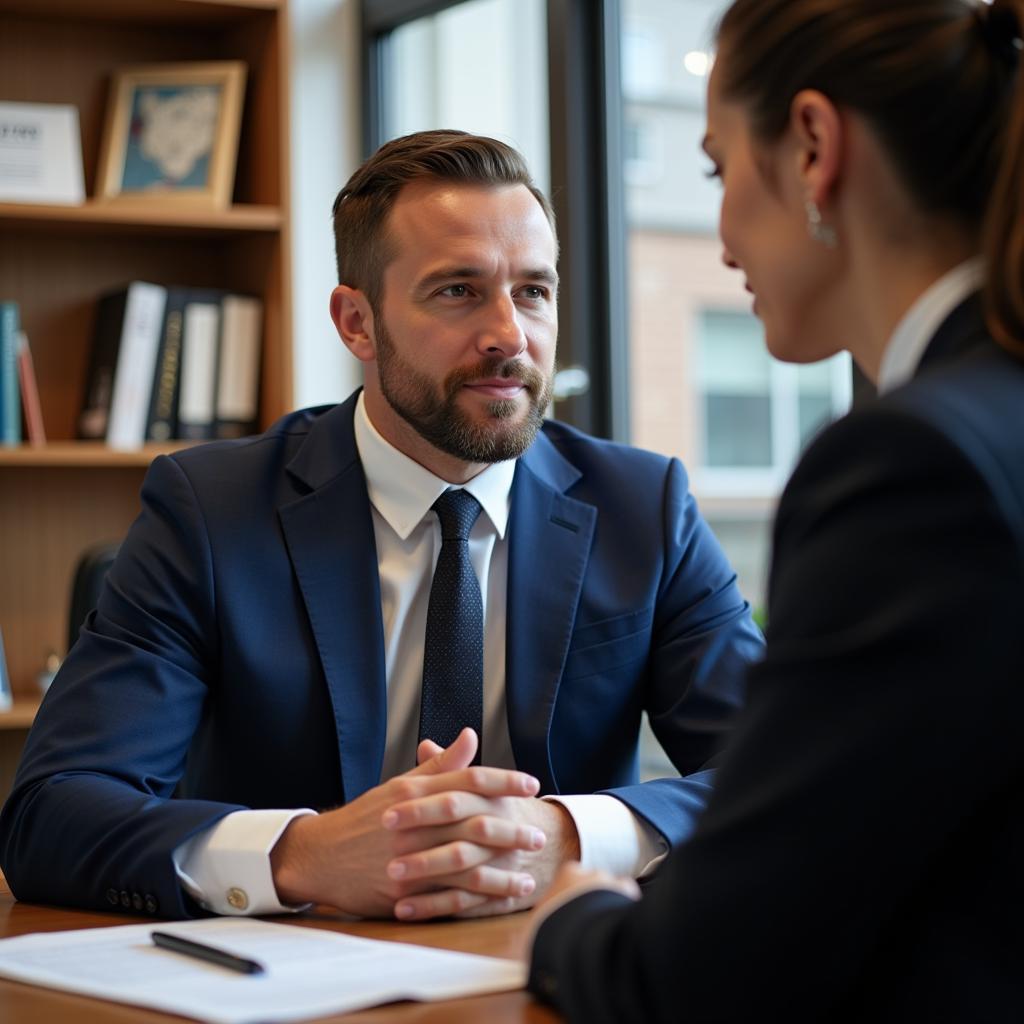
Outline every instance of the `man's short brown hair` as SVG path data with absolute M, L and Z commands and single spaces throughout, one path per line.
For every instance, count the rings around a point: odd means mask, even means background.
M 339 283 L 364 291 L 373 309 L 379 308 L 384 270 L 395 254 L 391 240 L 386 236 L 385 223 L 401 189 L 412 182 L 427 181 L 489 187 L 523 185 L 534 195 L 555 231 L 554 213 L 547 198 L 535 184 L 523 157 L 513 148 L 497 140 L 456 130 L 432 130 L 407 135 L 386 143 L 355 172 L 336 197 L 333 207 L 333 222 Z

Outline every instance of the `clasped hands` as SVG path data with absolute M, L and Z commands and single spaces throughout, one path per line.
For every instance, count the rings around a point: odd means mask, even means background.
M 550 883 L 559 864 L 579 857 L 579 840 L 570 814 L 558 804 L 537 799 L 539 780 L 518 771 L 471 765 L 479 742 L 473 730 L 465 729 L 447 749 L 425 740 L 417 751 L 417 767 L 372 789 L 338 809 L 292 820 L 271 853 L 271 868 L 279 898 L 286 903 L 325 903 L 359 916 L 395 916 L 409 921 L 444 916 L 485 916 L 530 907 Z

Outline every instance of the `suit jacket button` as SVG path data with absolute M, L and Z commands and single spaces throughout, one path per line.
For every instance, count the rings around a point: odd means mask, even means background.
M 118 905 L 119 900 L 118 891 L 115 889 L 111 888 L 106 890 L 105 897 L 109 904 L 114 906 Z
M 143 900 L 142 895 L 136 892 L 132 894 L 132 905 L 135 910 L 140 912 L 143 908 Z
M 158 910 L 158 903 L 155 897 L 148 893 L 145 897 L 144 904 L 146 911 L 150 914 L 155 915 Z
M 119 895 L 119 901 L 121 906 L 125 909 L 130 909 L 131 905 L 131 899 L 130 895 L 126 890 L 122 890 Z
M 236 910 L 241 911 L 246 910 L 249 904 L 247 893 L 242 889 L 236 887 L 228 888 L 226 895 L 227 903 Z

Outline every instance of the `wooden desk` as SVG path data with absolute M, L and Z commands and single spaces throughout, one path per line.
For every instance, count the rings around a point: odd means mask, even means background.
M 350 922 L 325 912 L 286 918 L 287 923 L 330 929 L 364 937 L 414 943 L 492 956 L 514 956 L 528 925 L 528 915 L 522 914 L 477 921 L 409 925 L 396 922 Z M 347 1024 L 496 1024 L 553 1024 L 559 1019 L 522 991 L 432 1003 L 398 1003 L 320 1020 L 343 1021 Z M 7 1024 L 126 1024 L 166 1024 L 184 1019 L 132 1006 L 73 996 L 0 978 L 0 1020 Z M 67 910 L 16 903 L 0 875 L 0 937 L 10 937 L 24 933 L 110 926 L 142 922 L 145 918 Z

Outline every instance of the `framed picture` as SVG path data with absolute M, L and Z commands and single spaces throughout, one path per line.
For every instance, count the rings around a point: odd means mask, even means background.
M 104 199 L 118 198 L 199 201 L 222 207 L 230 204 L 233 189 L 246 69 L 241 61 L 153 64 L 122 69 L 114 75 L 101 154 L 97 196 Z

